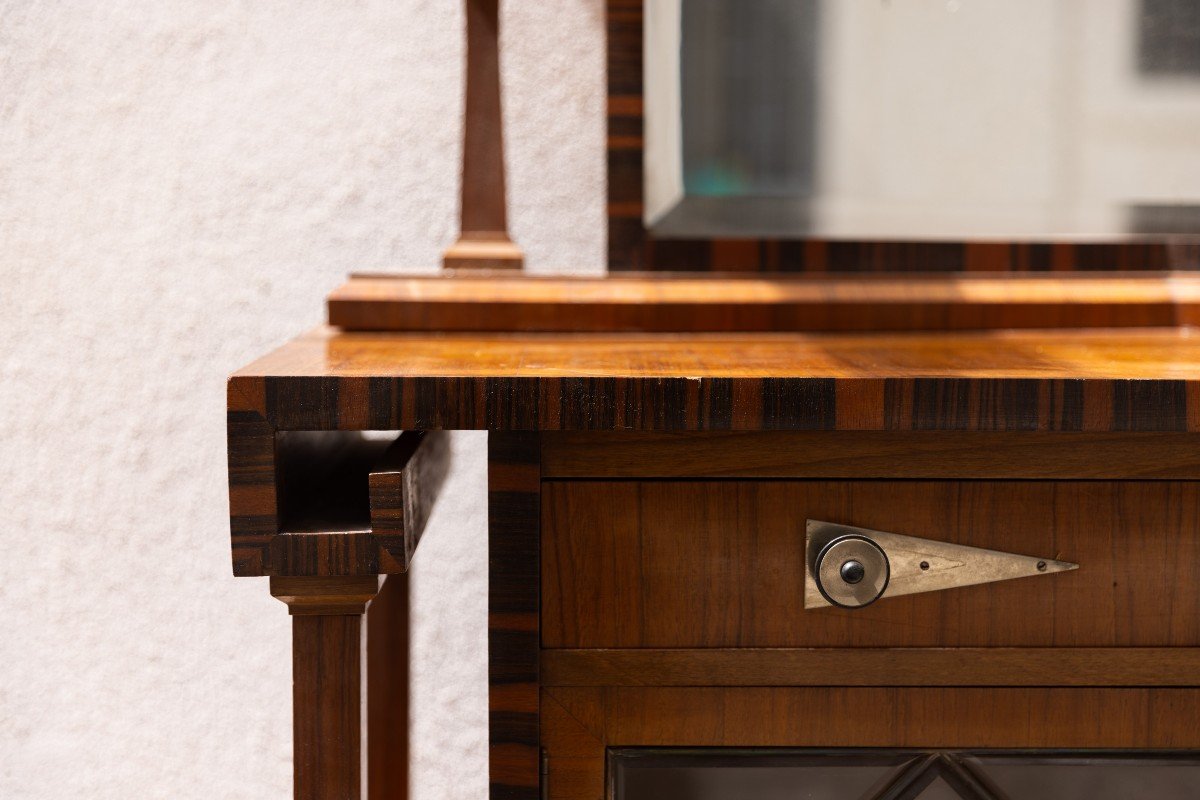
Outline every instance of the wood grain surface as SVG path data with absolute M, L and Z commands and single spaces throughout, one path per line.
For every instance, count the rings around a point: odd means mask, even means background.
M 1112 275 L 999 275 L 995 274 L 921 275 L 726 277 L 690 274 L 589 277 L 478 276 L 467 273 L 452 278 L 421 276 L 356 276 L 328 296 L 329 324 L 349 330 L 439 331 L 664 332 L 695 331 L 888 331 L 1170 326 L 1200 321 L 1200 277 L 1182 274 Z
M 591 430 L 700 431 L 841 430 L 1159 432 L 1200 430 L 1200 339 L 1186 330 L 1082 331 L 882 335 L 724 334 L 657 335 L 585 334 L 431 335 L 384 333 L 341 333 L 323 326 L 237 372 L 228 387 L 230 505 L 235 574 L 372 574 L 379 571 L 378 548 L 368 531 L 280 536 L 276 477 L 278 431 L 468 429 L 551 431 Z
M 861 379 L 1000 378 L 1189 380 L 1196 378 L 1200 364 L 1200 338 L 1187 329 L 1163 329 L 818 335 L 797 333 L 589 334 L 412 334 L 377 332 L 345 332 L 321 326 L 236 372 L 232 381 L 250 377 L 295 378 L 425 377 L 446 381 L 469 377 L 509 380 L 520 378 L 629 378 L 684 379 L 690 378 Z
M 290 616 L 331 615 L 361 615 L 378 590 L 379 584 L 378 577 L 374 575 L 357 576 L 271 576 L 270 589 L 272 596 L 287 604 Z
M 1200 728 L 1194 723 L 1200 712 L 1200 689 L 928 688 L 807 687 L 801 688 L 737 688 L 557 687 L 543 690 L 543 744 L 548 754 L 548 797 L 554 800 L 603 800 L 605 796 L 605 753 L 607 747 L 793 747 L 1046 748 L 1190 749 L 1200 746 Z
M 643 687 L 577 688 L 557 687 L 543 690 L 597 740 L 624 746 L 706 747 L 711 746 L 1034 748 L 1193 748 L 1200 745 L 1200 727 L 1193 724 L 1200 710 L 1200 689 L 1062 688 L 802 687 L 798 688 L 730 687 L 663 688 Z M 553 760 L 561 740 L 549 724 L 544 739 Z
M 550 481 L 543 491 L 542 642 L 547 648 L 910 647 L 1031 647 L 1200 646 L 1200 585 L 1192 578 L 1200 553 L 1200 485 L 1193 482 L 1021 481 Z M 886 599 L 863 609 L 803 609 L 805 520 L 811 518 L 1008 552 L 1078 562 L 1077 571 Z
M 347 577 L 271 577 L 271 594 L 287 604 L 292 620 L 293 748 L 294 797 L 300 800 L 328 800 L 332 798 L 360 799 L 363 786 L 363 765 L 361 760 L 362 700 L 362 613 L 379 588 L 377 576 Z
M 364 558 L 377 564 L 375 572 L 389 574 L 407 571 L 449 467 L 449 435 L 441 431 L 404 431 L 394 438 L 369 439 L 352 432 L 300 431 L 275 437 L 274 458 L 279 517 L 279 534 L 269 543 L 279 562 L 295 564 L 294 570 L 307 569 L 309 574 L 354 574 L 351 565 Z
M 540 446 L 536 434 L 500 432 L 488 436 L 489 614 L 488 621 L 490 797 L 494 800 L 538 800 L 540 781 L 539 634 L 539 573 L 540 477 L 538 462 Z
M 263 418 L 262 409 L 248 411 L 244 397 L 229 396 L 242 406 L 228 411 L 231 522 L 235 538 L 242 536 L 250 549 L 234 553 L 234 574 L 313 576 L 354 576 L 406 572 L 449 468 L 449 435 L 442 431 L 405 431 L 392 442 L 363 440 L 355 434 L 324 436 L 313 430 L 283 436 Z M 331 442 L 309 446 L 304 442 Z
M 366 616 L 366 666 L 367 794 L 368 800 L 406 800 L 409 796 L 409 759 L 411 751 L 409 740 L 410 620 L 410 575 L 393 573 L 383 580 L 377 595 L 368 608 Z
M 230 507 L 235 575 L 373 574 L 380 571 L 379 549 L 369 530 L 279 535 L 276 438 L 280 431 L 488 429 L 495 431 L 819 431 L 1200 432 L 1200 339 L 1185 329 L 880 335 L 732 334 L 446 334 L 344 333 L 322 326 L 236 373 L 228 387 Z
M 450 467 L 450 442 L 448 433 L 440 431 L 408 431 L 401 435 L 368 474 L 371 536 L 376 546 L 380 573 L 407 572 Z
M 361 644 L 361 616 L 357 615 L 293 616 L 293 714 L 294 744 L 293 749 L 294 797 L 298 800 L 359 799 L 362 794 L 361 757 L 361 691 L 360 684 Z
M 1200 647 L 1038 648 L 974 647 L 954 648 L 848 648 L 824 647 L 807 649 L 742 648 L 734 649 L 627 649 L 543 650 L 541 661 L 542 686 L 1067 686 L 1195 686 L 1200 672 Z
M 712 477 L 777 478 L 934 478 L 955 479 L 1002 478 L 1037 479 L 1196 479 L 1200 478 L 1200 436 L 1190 433 L 1131 433 L 928 431 L 809 431 L 670 433 L 616 431 L 598 432 L 547 432 L 541 439 L 544 478 L 693 478 Z
M 465 4 L 466 41 L 465 96 L 463 111 L 463 150 L 460 211 L 461 227 L 460 239 L 445 252 L 443 263 L 447 269 L 520 269 L 524 263 L 521 252 L 508 237 L 499 51 L 499 0 L 468 0 Z
M 649 234 L 644 223 L 644 118 L 643 41 L 644 23 L 643 0 L 606 0 L 607 66 L 607 179 L 608 265 L 610 270 L 709 270 L 762 272 L 975 271 L 1127 271 L 1200 268 L 1200 244 L 1191 236 L 1174 242 L 1161 238 L 1097 241 L 869 241 L 812 239 L 658 239 Z

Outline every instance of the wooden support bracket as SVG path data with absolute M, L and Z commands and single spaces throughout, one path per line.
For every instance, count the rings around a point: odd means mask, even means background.
M 406 572 L 449 469 L 450 447 L 447 431 L 405 431 L 392 441 L 367 438 L 357 431 L 286 431 L 277 435 L 274 479 L 281 498 L 279 532 L 270 543 L 270 574 L 307 576 L 396 574 Z
M 449 462 L 449 433 L 442 431 L 406 432 L 387 450 L 368 475 L 371 533 L 378 546 L 379 569 L 381 573 L 407 572 L 433 506 L 448 472 Z

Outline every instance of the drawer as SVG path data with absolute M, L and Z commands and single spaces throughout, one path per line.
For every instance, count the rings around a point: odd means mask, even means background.
M 1193 646 L 1200 645 L 1200 590 L 1193 575 L 1200 556 L 1200 494 L 1194 481 L 1003 480 L 738 480 L 546 480 L 542 492 L 542 643 L 545 648 L 1056 647 Z M 1002 551 L 1078 562 L 1077 571 L 884 599 L 862 609 L 804 608 L 805 525 L 810 518 Z

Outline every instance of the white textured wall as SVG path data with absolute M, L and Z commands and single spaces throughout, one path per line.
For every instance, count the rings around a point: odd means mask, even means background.
M 351 269 L 432 269 L 455 233 L 463 20 L 458 0 L 112 0 L 0 0 L 0 489 L 0 798 L 287 797 L 290 790 L 290 666 L 287 610 L 269 596 L 265 579 L 232 579 L 228 554 L 223 412 L 226 373 L 322 319 L 322 297 Z M 599 270 L 603 257 L 603 16 L 601 0 L 506 3 L 503 20 L 512 228 L 533 270 Z M 415 573 L 415 798 L 486 797 L 485 510 L 482 435 L 458 438 L 455 482 L 419 552 Z

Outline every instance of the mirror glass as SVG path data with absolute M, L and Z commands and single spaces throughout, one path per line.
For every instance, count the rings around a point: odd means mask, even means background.
M 645 0 L 645 224 L 661 238 L 773 237 L 784 238 L 915 239 L 1106 240 L 1200 233 L 1200 1 L 1182 0 Z

